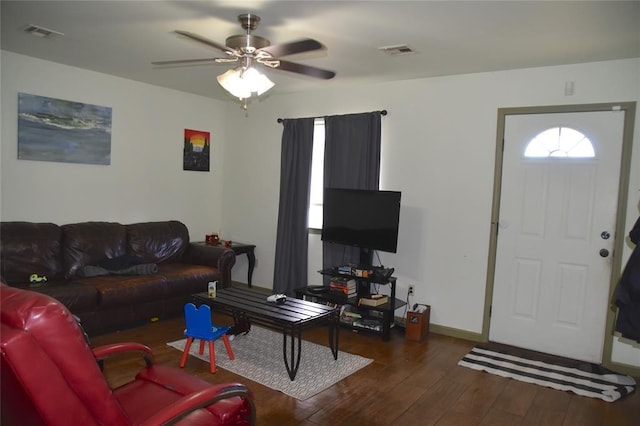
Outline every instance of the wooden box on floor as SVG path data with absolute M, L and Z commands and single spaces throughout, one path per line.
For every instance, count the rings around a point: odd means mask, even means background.
M 420 305 L 427 307 L 424 312 L 407 312 L 405 336 L 407 340 L 416 341 L 422 341 L 427 335 L 429 331 L 430 311 L 430 305 Z

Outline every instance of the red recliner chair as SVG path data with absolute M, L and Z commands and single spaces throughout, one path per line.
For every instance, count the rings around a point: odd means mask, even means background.
M 201 425 L 255 425 L 255 412 L 251 392 L 239 383 L 212 384 L 174 368 L 161 365 L 153 365 L 151 349 L 141 344 L 129 343 L 107 345 L 93 349 L 88 346 L 81 328 L 66 307 L 56 300 L 45 295 L 0 284 L 1 324 L 0 334 L 1 346 L 0 371 L 1 391 L 0 424 L 5 425 L 156 425 L 160 424 Z M 107 357 L 125 351 L 139 351 L 148 365 L 138 373 L 133 381 L 111 390 L 99 367 L 98 361 Z

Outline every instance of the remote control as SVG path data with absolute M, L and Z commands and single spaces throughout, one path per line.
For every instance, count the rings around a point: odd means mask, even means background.
M 286 301 L 286 295 L 284 294 L 274 294 L 267 297 L 267 299 L 268 302 L 274 302 L 278 304 L 284 304 Z

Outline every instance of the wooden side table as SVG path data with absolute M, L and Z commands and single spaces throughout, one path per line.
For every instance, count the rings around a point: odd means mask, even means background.
M 256 246 L 251 244 L 237 242 L 233 242 L 227 247 L 233 250 L 236 255 L 246 254 L 248 259 L 248 286 L 252 288 L 252 278 L 253 272 L 255 265 L 255 255 L 254 250 Z M 211 244 L 204 241 L 201 241 L 197 244 L 220 245 L 218 246 L 224 245 L 224 241 L 220 241 L 219 243 L 215 244 Z

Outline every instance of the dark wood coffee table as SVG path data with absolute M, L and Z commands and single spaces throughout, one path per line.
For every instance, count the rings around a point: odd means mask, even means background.
M 283 355 L 286 368 L 291 380 L 295 379 L 299 367 L 301 356 L 301 332 L 306 328 L 323 323 L 328 323 L 328 332 L 329 346 L 334 358 L 338 358 L 339 316 L 339 308 L 293 298 L 288 298 L 285 304 L 280 305 L 266 300 L 267 295 L 246 289 L 236 288 L 219 289 L 215 298 L 209 298 L 206 292 L 191 295 L 195 302 L 209 305 L 214 312 L 221 312 L 229 314 L 233 317 L 236 324 L 247 318 L 253 323 L 283 332 Z

